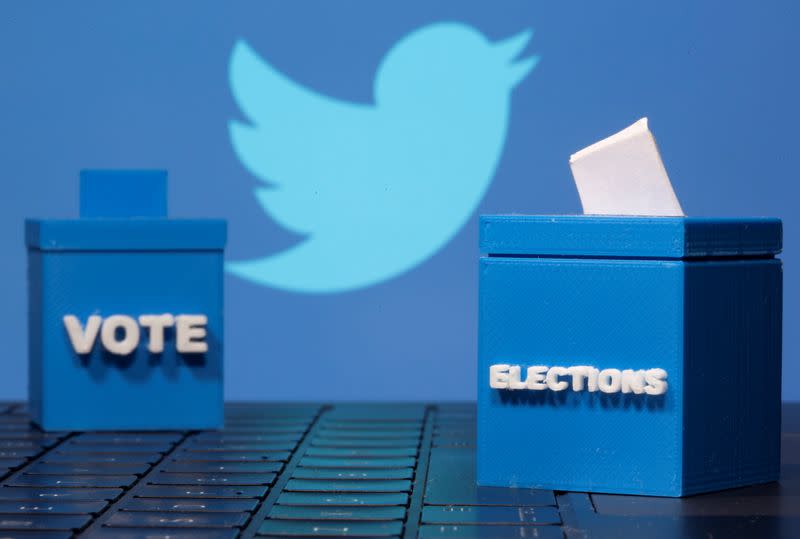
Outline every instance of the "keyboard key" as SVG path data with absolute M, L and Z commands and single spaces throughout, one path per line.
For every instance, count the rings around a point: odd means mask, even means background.
M 243 442 L 222 442 L 218 443 L 210 442 L 198 442 L 193 444 L 189 444 L 182 450 L 186 452 L 195 452 L 199 451 L 206 452 L 228 452 L 237 451 L 260 452 L 282 452 L 291 451 L 297 446 L 296 442 L 255 442 L 251 443 Z
M 34 539 L 69 539 L 73 537 L 73 532 L 65 530 L 58 531 L 54 530 L 20 530 L 6 531 L 0 530 L 0 539 L 23 539 L 27 538 Z
M 412 468 L 365 468 L 361 469 L 349 468 L 298 468 L 294 470 L 292 477 L 300 479 L 319 479 L 342 480 L 367 480 L 390 479 L 412 479 L 414 472 Z
M 371 422 L 377 421 L 394 422 L 420 421 L 424 418 L 426 411 L 426 405 L 422 404 L 374 404 L 366 406 L 359 404 L 336 405 L 338 406 L 323 416 L 326 421 Z
M 313 439 L 311 443 L 313 447 L 352 448 L 391 448 L 413 450 L 415 454 L 419 444 L 418 439 L 393 439 L 385 440 L 381 439 L 351 438 L 344 439 L 323 437 L 318 436 Z
M 469 525 L 465 526 L 451 525 L 422 525 L 419 530 L 418 539 L 455 538 L 462 539 L 494 539 L 505 537 L 520 539 L 563 539 L 564 535 L 559 526 L 523 526 L 491 525 Z
M 305 423 L 310 423 L 316 415 L 317 411 L 305 413 L 294 413 L 290 414 L 282 413 L 275 413 L 277 410 L 256 410 L 251 408 L 244 413 L 231 413 L 226 411 L 224 416 L 226 423 L 237 421 L 250 421 L 262 423 L 275 423 L 282 422 Z
M 286 426 L 308 428 L 313 419 L 301 416 L 295 417 L 274 417 L 254 416 L 225 416 L 225 424 L 222 430 L 223 432 L 227 430 L 241 425 L 254 426 L 265 428 L 280 426 Z
M 477 433 L 477 427 L 473 424 L 460 424 L 454 423 L 447 425 L 439 425 L 434 427 L 433 432 L 434 436 L 439 436 L 446 435 L 451 436 L 474 437 Z
M 493 487 L 477 487 L 475 477 L 475 454 L 471 449 L 451 448 L 434 448 L 431 453 L 424 502 L 431 505 L 475 505 L 542 506 L 555 505 L 555 497 L 553 492 L 548 490 L 516 489 Z
M 515 507 L 493 506 L 425 506 L 422 513 L 422 522 L 432 524 L 558 524 L 562 521 L 555 507 Z
M 137 476 L 114 475 L 31 475 L 24 473 L 17 476 L 6 484 L 15 487 L 125 487 L 131 484 L 137 480 Z
M 152 484 L 159 485 L 271 485 L 277 475 L 273 473 L 263 474 L 222 473 L 212 474 L 172 473 L 162 472 L 147 480 Z
M 81 528 L 89 522 L 93 518 L 89 515 L 62 515 L 40 514 L 0 514 L 0 530 L 76 530 Z
M 61 514 L 85 514 L 96 513 L 104 509 L 108 505 L 107 501 L 96 501 L 73 502 L 59 501 L 39 501 L 35 502 L 19 501 L 15 502 L 9 501 L 0 501 L 0 513 L 38 513 Z
M 103 500 L 112 500 L 118 497 L 122 493 L 122 489 L 116 488 L 51 488 L 19 487 L 0 487 L 0 500 L 27 500 L 36 501 L 47 500 L 80 501 Z
M 473 440 L 466 440 L 447 439 L 443 440 L 433 440 L 432 447 L 457 448 L 473 448 L 477 443 Z
M 476 419 L 477 411 L 476 409 L 470 411 L 454 412 L 438 412 L 435 416 L 435 425 L 460 424 L 474 424 Z
M 355 438 L 368 439 L 381 439 L 390 440 L 395 439 L 415 441 L 419 439 L 421 435 L 421 431 L 417 428 L 404 430 L 346 430 L 340 430 L 325 428 L 319 430 L 317 436 L 324 438 L 339 439 L 351 439 Z
M 28 425 L 16 423 L 5 423 L 0 418 L 0 438 L 18 438 L 16 437 L 24 438 L 27 436 L 59 436 L 57 433 L 51 434 L 38 430 L 32 428 Z
M 326 421 L 322 424 L 324 429 L 330 429 L 342 431 L 353 430 L 373 430 L 380 431 L 387 430 L 410 431 L 421 432 L 422 426 L 422 421 L 404 422 L 367 421 L 353 422 L 330 421 Z
M 377 522 L 353 521 L 304 521 L 282 520 L 266 520 L 257 531 L 258 535 L 283 536 L 327 536 L 376 537 L 398 536 L 402 532 L 403 524 L 399 521 Z
M 72 463 L 52 463 L 38 462 L 28 466 L 25 470 L 25 474 L 52 474 L 75 475 L 119 475 L 142 474 L 146 472 L 151 467 L 145 463 L 100 463 L 94 462 Z
M 82 433 L 71 439 L 69 443 L 76 444 L 144 444 L 153 443 L 170 444 L 179 442 L 182 436 L 180 433 Z
M 450 434 L 473 435 L 477 433 L 477 429 L 475 423 L 452 423 L 445 425 L 439 424 L 434 427 L 434 434 Z
M 264 427 L 282 425 L 289 425 L 307 427 L 311 423 L 312 418 L 303 416 L 291 417 L 266 417 L 260 414 L 253 414 L 242 416 L 225 416 L 225 430 L 240 424 L 244 424 Z
M 393 520 L 404 520 L 407 508 L 400 506 L 351 506 L 347 507 L 301 506 L 277 505 L 270 510 L 269 519 L 306 520 L 374 520 L 378 521 Z
M 314 404 L 291 404 L 283 403 L 279 404 L 267 403 L 234 402 L 225 404 L 225 413 L 226 417 L 232 417 L 252 415 L 263 418 L 271 418 L 314 417 L 319 413 L 320 405 Z
M 33 442 L 38 445 L 48 447 L 59 441 L 65 435 L 55 435 L 34 431 L 4 431 L 0 430 L 0 439 L 5 440 L 15 439 L 18 440 L 25 440 Z
M 311 413 L 284 414 L 276 413 L 272 410 L 259 411 L 250 409 L 245 413 L 225 413 L 225 419 L 226 425 L 231 422 L 242 421 L 250 421 L 260 423 L 293 422 L 311 423 L 317 412 Z
M 291 433 L 303 433 L 307 431 L 309 426 L 306 422 L 287 421 L 257 421 L 249 420 L 226 420 L 226 424 L 224 428 L 215 432 L 219 434 L 268 434 Z
M 392 467 L 399 468 L 413 468 L 416 464 L 416 459 L 407 457 L 395 458 L 367 459 L 344 458 L 338 457 L 316 457 L 304 456 L 299 465 L 301 467 L 324 468 L 388 468 Z
M 473 426 L 457 427 L 459 426 L 449 426 L 447 427 L 435 427 L 433 432 L 434 436 L 449 436 L 474 437 L 477 433 L 477 429 Z
M 320 404 L 296 403 L 273 403 L 233 402 L 225 403 L 225 414 L 242 414 L 257 413 L 261 416 L 275 417 L 314 416 L 320 412 Z
M 143 453 L 147 454 L 168 452 L 172 447 L 171 443 L 152 443 L 132 444 L 102 443 L 78 444 L 69 442 L 58 447 L 56 451 L 61 454 L 104 454 L 108 453 L 133 454 Z
M 276 502 L 281 505 L 318 506 L 391 506 L 396 505 L 405 506 L 408 502 L 408 494 L 404 493 L 369 493 L 349 494 L 327 493 L 282 492 Z
M 176 498 L 170 499 L 148 498 L 133 498 L 128 500 L 121 506 L 121 510 L 128 511 L 146 511 L 169 512 L 173 511 L 186 512 L 235 512 L 254 511 L 258 504 L 258 500 L 254 498 L 230 499 L 184 499 Z
M 438 437 L 450 437 L 473 438 L 477 435 L 477 429 L 471 428 L 436 428 L 433 434 L 435 438 Z
M 213 528 L 209 529 L 195 528 L 184 529 L 176 528 L 128 528 L 116 527 L 114 528 L 103 528 L 81 535 L 82 538 L 93 539 L 235 539 L 239 534 L 241 530 L 237 528 Z
M 242 486 L 238 487 L 230 486 L 191 486 L 187 487 L 173 486 L 162 486 L 148 485 L 137 491 L 137 496 L 155 498 L 260 498 L 264 496 L 269 489 L 265 486 Z
M 0 450 L 0 460 L 11 459 L 25 459 L 36 455 L 42 451 L 39 447 L 35 449 L 21 450 Z
M 407 457 L 415 457 L 417 454 L 417 448 L 365 448 L 361 449 L 355 448 L 335 448 L 309 447 L 306 454 L 307 456 L 328 457 L 355 458 Z
M 250 436 L 255 435 L 282 434 L 298 434 L 302 435 L 309 427 L 304 424 L 283 424 L 269 425 L 247 424 L 232 424 L 220 431 L 213 433 L 208 433 L 210 435 L 236 436 L 241 435 L 246 435 Z M 203 436 L 207 433 L 197 434 L 198 438 Z
M 205 462 L 190 461 L 186 462 L 180 461 L 173 461 L 164 466 L 163 470 L 168 472 L 209 473 L 217 472 L 234 473 L 272 473 L 279 472 L 283 466 L 282 462 L 272 461 L 242 462 L 219 462 L 215 461 Z
M 447 443 L 451 442 L 470 441 L 474 442 L 477 438 L 477 432 L 470 432 L 472 433 L 457 431 L 440 431 L 438 432 L 434 432 L 433 437 L 434 442 Z
M 247 462 L 270 461 L 286 461 L 291 457 L 289 452 L 268 452 L 263 453 L 257 452 L 231 452 L 209 451 L 185 451 L 176 456 L 176 460 L 185 461 L 243 461 Z
M 17 459 L 0 459 L 0 471 L 5 470 L 12 469 L 20 466 L 27 461 L 24 459 L 19 458 Z
M 23 450 L 27 449 L 36 450 L 40 450 L 42 446 L 38 443 L 30 440 L 4 439 L 0 439 L 0 450 Z
M 272 415 L 266 415 L 262 413 L 249 413 L 247 414 L 225 414 L 225 425 L 226 427 L 232 424 L 242 422 L 248 422 L 265 425 L 273 424 L 288 423 L 303 424 L 308 425 L 313 421 L 314 415 L 302 414 L 286 416 Z
M 105 522 L 105 526 L 112 527 L 143 527 L 141 528 L 152 527 L 162 528 L 167 527 L 190 528 L 228 528 L 244 526 L 250 517 L 250 513 L 219 512 L 215 513 L 177 512 L 138 512 L 120 511 L 115 513 Z
M 35 429 L 38 428 L 31 424 L 30 418 L 20 417 L 16 415 L 10 414 L 2 414 L 0 417 L 0 425 L 11 424 L 15 425 L 20 424 L 24 425 L 24 429 L 25 428 Z
M 0 417 L 0 424 L 10 429 L 19 430 L 39 431 L 37 427 L 32 424 L 30 417 L 11 415 L 4 415 Z
M 336 481 L 311 480 L 297 479 L 290 479 L 285 486 L 285 490 L 290 491 L 323 492 L 408 492 L 411 488 L 411 481 L 405 480 L 359 481 L 340 480 Z
M 92 454 L 90 457 L 83 453 L 66 453 L 52 452 L 42 456 L 42 462 L 55 463 L 84 463 L 88 461 L 103 463 L 147 463 L 152 464 L 160 460 L 164 456 L 158 453 L 152 454 L 139 454 L 133 453 L 123 454 L 119 453 L 115 454 Z
M 0 418 L 0 422 L 5 423 L 12 423 L 24 425 L 31 429 L 39 429 L 32 422 L 30 415 L 26 414 L 15 414 L 3 414 Z
M 453 436 L 434 436 L 432 440 L 432 448 L 469 448 L 474 450 L 477 440 L 475 436 L 471 437 Z
M 225 434 L 212 432 L 198 434 L 189 438 L 187 443 L 209 443 L 213 444 L 234 443 L 250 443 L 265 442 L 269 443 L 276 442 L 296 442 L 303 438 L 302 433 L 286 433 L 264 434 Z

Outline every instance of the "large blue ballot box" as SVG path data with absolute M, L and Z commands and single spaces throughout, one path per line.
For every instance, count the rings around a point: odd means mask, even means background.
M 680 496 L 778 479 L 780 459 L 782 268 L 780 259 L 782 226 L 778 219 L 726 219 L 516 215 L 481 218 L 479 319 L 477 479 L 480 485 L 668 496 Z

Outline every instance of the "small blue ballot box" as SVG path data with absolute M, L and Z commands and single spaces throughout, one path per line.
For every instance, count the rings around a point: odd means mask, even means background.
M 223 423 L 222 345 L 223 315 L 223 254 L 226 238 L 226 222 L 218 220 L 173 220 L 166 217 L 166 171 L 82 171 L 80 196 L 81 218 L 73 220 L 27 220 L 26 225 L 29 291 L 29 404 L 34 421 L 46 430 L 140 430 L 220 428 Z
M 782 241 L 782 223 L 776 219 L 724 219 L 575 216 L 483 216 L 480 226 L 482 256 L 480 260 L 477 477 L 479 485 L 667 496 L 682 496 L 778 479 L 780 453 L 782 269 L 778 255 Z

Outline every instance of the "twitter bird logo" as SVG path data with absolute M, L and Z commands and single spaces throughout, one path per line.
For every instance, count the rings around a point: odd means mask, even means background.
M 517 58 L 533 36 L 530 30 L 494 43 L 472 27 L 460 23 L 437 23 L 415 30 L 398 41 L 382 59 L 374 79 L 374 103 L 354 103 L 334 99 L 298 84 L 268 64 L 243 41 L 236 42 L 230 61 L 231 92 L 249 122 L 232 121 L 229 127 L 233 148 L 244 166 L 265 184 L 254 192 L 265 212 L 286 228 L 306 238 L 283 252 L 253 260 L 230 262 L 226 268 L 235 275 L 261 285 L 304 293 L 341 292 L 366 287 L 399 275 L 426 260 L 453 238 L 477 207 L 492 180 L 506 137 L 512 89 L 537 65 L 538 57 Z

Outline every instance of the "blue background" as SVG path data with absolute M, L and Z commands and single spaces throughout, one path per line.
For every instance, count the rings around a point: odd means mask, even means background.
M 259 181 L 245 170 L 234 154 L 228 136 L 228 120 L 241 117 L 228 86 L 228 59 L 236 39 L 244 38 L 263 58 L 302 84 L 341 99 L 370 102 L 375 69 L 386 51 L 406 33 L 434 21 L 462 21 L 496 41 L 530 27 L 536 32 L 527 52 L 542 55 L 540 64 L 513 92 L 509 133 L 496 176 L 478 212 L 577 213 L 581 208 L 567 164 L 569 154 L 648 115 L 684 211 L 693 216 L 779 216 L 785 224 L 784 399 L 800 400 L 798 350 L 798 268 L 797 163 L 800 75 L 798 68 L 800 5 L 789 1 L 764 3 L 626 2 L 587 3 L 473 2 L 295 2 L 198 2 L 76 3 L 3 2 L 0 20 L 0 156 L 4 189 L 0 201 L 0 241 L 3 269 L 0 310 L 3 350 L 0 398 L 26 397 L 25 276 L 23 217 L 77 217 L 78 169 L 90 167 L 164 167 L 170 171 L 169 204 L 172 217 L 222 217 L 229 220 L 228 259 L 240 260 L 282 250 L 298 240 L 266 217 L 252 193 Z M 421 266 L 389 282 L 347 294 L 303 295 L 262 288 L 230 276 L 226 277 L 226 398 L 231 399 L 471 399 L 475 398 L 477 299 L 477 219 L 472 219 L 453 241 Z

